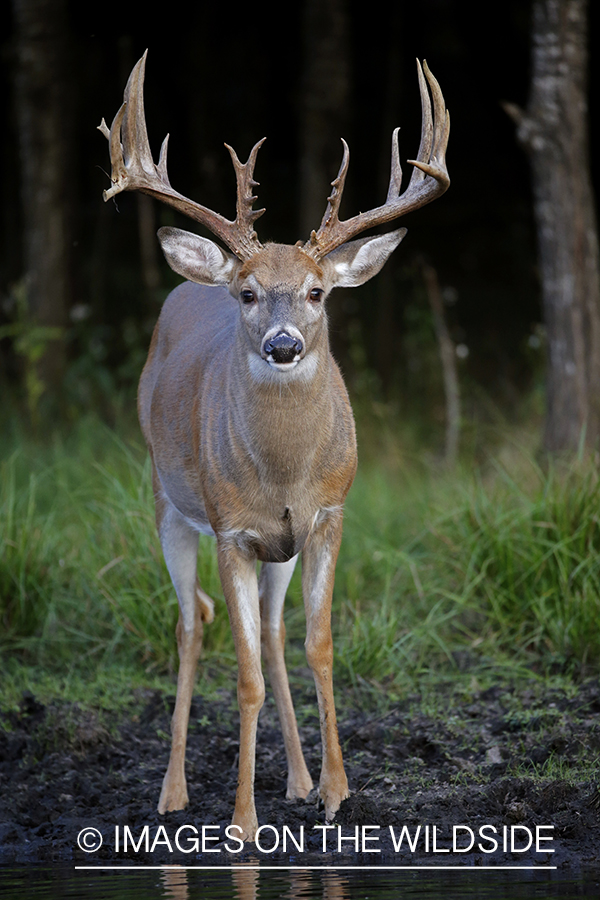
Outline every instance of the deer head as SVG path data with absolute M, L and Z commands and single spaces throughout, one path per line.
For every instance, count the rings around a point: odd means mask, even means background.
M 248 341 L 261 360 L 276 370 L 289 372 L 310 353 L 311 344 L 324 325 L 324 300 L 334 287 L 356 287 L 376 275 L 407 232 L 403 227 L 390 233 L 353 240 L 362 231 L 389 222 L 434 200 L 450 186 L 444 158 L 449 135 L 449 118 L 438 83 L 426 66 L 417 62 L 422 108 L 422 135 L 417 159 L 408 161 L 414 167 L 407 190 L 400 194 L 402 181 L 397 128 L 392 135 L 391 172 L 386 203 L 342 222 L 338 217 L 349 163 L 349 150 L 345 140 L 342 163 L 318 231 L 313 231 L 307 243 L 288 246 L 260 243 L 253 224 L 266 210 L 254 210 L 254 170 L 258 152 L 265 139 L 256 142 L 245 165 L 228 145 L 237 180 L 236 219 L 232 221 L 182 196 L 171 187 L 167 172 L 168 134 L 163 143 L 158 164 L 154 163 L 149 147 L 144 112 L 143 92 L 146 52 L 132 71 L 125 90 L 124 101 L 109 130 L 103 119 L 100 128 L 110 142 L 112 186 L 103 194 L 106 201 L 121 191 L 136 190 L 147 193 L 204 225 L 229 248 L 229 252 L 207 238 L 176 228 L 164 227 L 157 233 L 170 268 L 196 284 L 225 286 L 238 301 Z M 433 97 L 433 116 L 427 85 Z

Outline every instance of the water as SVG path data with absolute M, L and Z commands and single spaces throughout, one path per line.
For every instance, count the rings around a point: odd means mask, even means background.
M 37 866 L 0 866 L 0 897 L 4 900 L 56 900 L 60 898 L 84 898 L 88 900 L 116 900 L 138 898 L 145 900 L 256 900 L 320 900 L 403 900 L 408 897 L 418 900 L 490 900 L 532 898 L 539 900 L 550 898 L 600 897 L 600 870 L 576 873 L 506 871 L 468 867 L 457 871 L 389 871 L 375 867 L 367 871 L 315 869 L 273 870 L 242 867 L 215 872 L 178 868 L 161 869 L 77 870 L 72 866 Z

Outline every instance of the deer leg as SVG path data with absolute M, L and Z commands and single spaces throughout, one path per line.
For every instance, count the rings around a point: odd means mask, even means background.
M 237 691 L 240 721 L 239 766 L 235 808 L 232 824 L 240 829 L 242 840 L 254 841 L 258 826 L 254 797 L 255 752 L 258 716 L 264 701 L 265 689 L 261 666 L 260 625 L 260 614 L 256 568 L 256 560 L 241 550 L 230 541 L 217 541 L 219 570 L 233 635 L 238 665 L 238 678 Z
M 286 591 L 293 573 L 297 556 L 285 563 L 266 563 L 262 565 L 259 581 L 259 591 L 261 618 L 261 638 L 262 650 L 277 706 L 288 764 L 287 799 L 306 798 L 313 786 L 303 755 L 290 690 L 284 656 L 285 630 L 283 619 L 283 609 Z
M 331 821 L 343 800 L 350 795 L 339 742 L 332 684 L 333 646 L 331 631 L 331 608 L 335 568 L 341 540 L 342 520 L 340 515 L 331 518 L 311 534 L 303 550 L 303 590 L 307 621 L 306 655 L 314 677 L 318 701 L 323 755 L 319 789 L 320 796 L 325 806 L 326 820 Z
M 202 645 L 203 621 L 210 622 L 213 617 L 213 607 L 211 599 L 201 590 L 196 578 L 198 535 L 163 495 L 157 493 L 156 509 L 159 534 L 167 566 L 177 595 L 179 606 L 179 618 L 176 632 L 180 664 L 178 674 L 176 702 L 172 720 L 172 742 L 169 763 L 164 778 L 157 811 L 162 814 L 168 811 L 183 809 L 188 804 L 188 797 L 185 773 L 185 756 L 189 714 L 195 679 L 196 668 Z

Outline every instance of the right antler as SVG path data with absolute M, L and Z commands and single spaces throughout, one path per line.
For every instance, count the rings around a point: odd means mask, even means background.
M 423 67 L 433 98 L 434 116 L 432 121 L 431 103 L 421 64 L 417 61 L 422 110 L 422 125 L 421 140 L 417 159 L 408 161 L 414 168 L 408 189 L 400 196 L 402 173 L 399 159 L 398 128 L 393 131 L 391 172 L 387 199 L 383 205 L 343 221 L 339 220 L 339 210 L 349 163 L 349 148 L 345 141 L 343 159 L 337 178 L 332 182 L 332 191 L 318 232 L 314 231 L 302 249 L 318 261 L 334 249 L 368 228 L 387 223 L 430 202 L 445 192 L 449 186 L 450 180 L 445 161 L 445 154 L 449 137 L 450 121 L 439 84 L 424 61 Z
M 259 185 L 253 178 L 256 157 L 265 137 L 254 146 L 246 163 L 242 165 L 233 149 L 227 145 L 236 172 L 237 192 L 236 219 L 232 221 L 180 194 L 171 187 L 167 172 L 167 159 L 168 135 L 164 138 L 157 166 L 153 161 L 149 145 L 144 112 L 143 88 L 147 50 L 132 71 L 126 86 L 123 103 L 116 115 L 109 130 L 103 118 L 99 129 L 109 141 L 110 149 L 112 186 L 103 194 L 105 201 L 122 191 L 137 190 L 148 194 L 177 209 L 187 216 L 204 225 L 227 245 L 237 257 L 243 260 L 248 259 L 262 247 L 253 226 L 255 222 L 266 210 L 252 210 L 255 199 L 253 188 Z

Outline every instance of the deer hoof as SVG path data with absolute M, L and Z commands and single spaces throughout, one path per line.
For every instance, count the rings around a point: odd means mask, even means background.
M 159 814 L 163 815 L 168 812 L 184 809 L 188 805 L 189 799 L 185 779 L 181 782 L 170 778 L 167 770 L 163 783 L 157 809 Z

